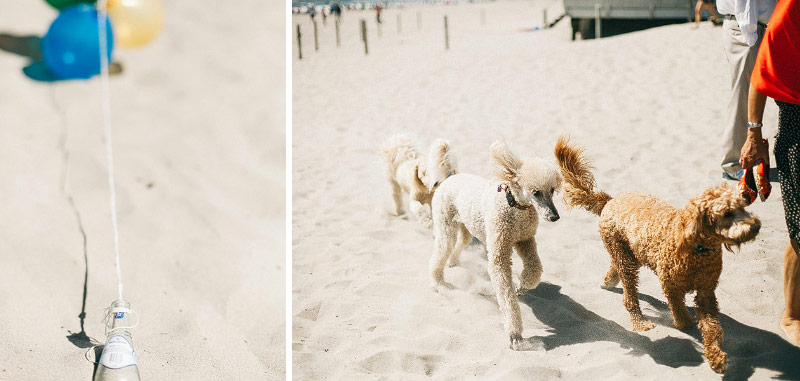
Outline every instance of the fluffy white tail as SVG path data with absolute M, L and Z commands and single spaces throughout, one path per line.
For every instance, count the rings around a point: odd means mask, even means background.
M 406 135 L 400 134 L 391 136 L 381 147 L 381 155 L 386 165 L 387 175 L 392 179 L 399 163 L 411 159 L 417 158 L 417 152 L 414 147 L 412 139 Z

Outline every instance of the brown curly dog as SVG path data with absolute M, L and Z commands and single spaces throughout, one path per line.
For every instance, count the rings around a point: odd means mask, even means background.
M 570 145 L 568 139 L 560 137 L 554 151 L 564 179 L 564 201 L 569 206 L 580 206 L 601 217 L 599 225 L 602 238 L 611 258 L 611 265 L 601 287 L 613 288 L 622 280 L 624 305 L 630 314 L 634 332 L 652 329 L 656 325 L 645 319 L 640 309 L 637 291 L 639 267 L 646 266 L 656 273 L 673 315 L 675 328 L 686 329 L 693 323 L 685 304 L 685 294 L 696 290 L 695 300 L 699 329 L 703 336 L 704 353 L 714 371 L 720 373 L 725 371 L 727 354 L 720 349 L 723 333 L 718 318 L 719 310 L 715 293 L 722 267 L 722 246 L 729 250 L 755 238 L 761 226 L 758 218 L 744 209 L 745 202 L 736 191 L 725 185 L 709 188 L 682 209 L 678 209 L 653 196 L 639 193 L 624 193 L 612 199 L 607 193 L 596 190 L 591 166 L 582 155 L 582 150 Z

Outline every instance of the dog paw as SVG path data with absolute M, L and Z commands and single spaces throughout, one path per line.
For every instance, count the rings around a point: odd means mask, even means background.
M 452 258 L 451 258 L 448 263 L 448 266 L 451 267 L 455 267 L 460 265 L 460 260 Z
M 427 219 L 419 221 L 421 225 L 422 226 L 426 229 L 431 230 L 433 229 L 433 221 L 429 219 Z
M 527 285 L 523 286 L 524 285 L 519 285 L 521 286 L 517 288 L 516 292 L 518 296 L 522 296 L 526 294 L 529 291 L 536 288 L 536 284 L 531 287 Z
M 647 320 L 639 320 L 641 321 L 637 321 L 633 322 L 633 331 L 646 331 L 651 329 L 655 327 L 655 323 L 651 322 Z
M 601 289 L 612 290 L 617 287 L 618 283 L 619 285 L 619 281 L 618 279 L 616 280 L 604 280 L 600 285 Z
M 510 336 L 510 349 L 517 351 L 542 351 L 547 350 L 541 338 L 536 337 L 524 338 L 520 335 Z
M 438 285 L 444 282 L 444 270 L 442 269 L 434 269 L 431 273 L 432 284 L 436 284 Z
M 719 373 L 724 373 L 726 369 L 727 361 L 727 353 L 717 350 L 715 354 L 711 356 L 707 355 L 708 360 L 711 368 L 714 372 Z
M 520 284 L 517 291 L 519 295 L 523 294 L 530 290 L 532 290 L 536 288 L 540 282 L 539 280 L 527 280 L 523 278 L 520 279 Z

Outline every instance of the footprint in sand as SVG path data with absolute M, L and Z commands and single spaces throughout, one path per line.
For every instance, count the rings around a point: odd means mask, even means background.
M 310 320 L 315 322 L 318 318 L 321 305 L 322 303 L 318 302 L 304 308 L 300 313 L 293 315 L 296 317 Z
M 431 354 L 419 354 L 393 350 L 389 351 L 381 351 L 370 356 L 360 362 L 361 367 L 370 372 L 381 374 L 391 374 L 396 375 L 398 370 L 408 374 L 424 375 L 429 376 L 433 374 L 437 366 L 442 360 L 442 356 Z

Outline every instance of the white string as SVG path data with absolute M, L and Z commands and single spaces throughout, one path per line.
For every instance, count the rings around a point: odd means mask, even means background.
M 111 219 L 113 231 L 115 262 L 118 284 L 118 299 L 123 301 L 122 292 L 123 291 L 121 272 L 119 252 L 119 239 L 116 210 L 115 189 L 112 143 L 111 113 L 110 100 L 109 71 L 106 28 L 107 18 L 107 0 L 97 0 L 98 24 L 98 33 L 101 70 L 100 69 L 103 107 L 103 112 L 106 140 L 106 145 L 108 168 L 108 179 L 110 194 L 110 199 Z
M 138 326 L 140 321 L 138 313 L 134 310 L 130 308 L 126 308 L 120 311 L 124 313 L 128 313 L 136 316 L 136 323 L 132 325 L 128 326 L 113 327 L 113 322 L 115 318 L 113 315 L 112 307 L 106 307 L 104 310 L 104 317 L 102 321 L 105 326 L 105 334 L 106 336 L 111 332 L 118 330 L 129 330 L 134 328 Z

